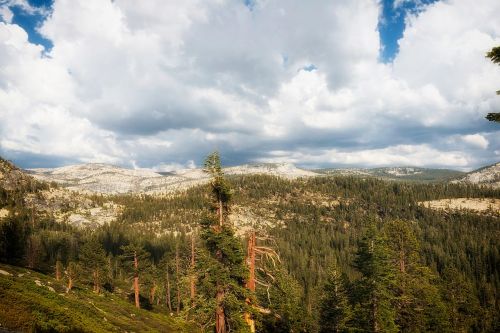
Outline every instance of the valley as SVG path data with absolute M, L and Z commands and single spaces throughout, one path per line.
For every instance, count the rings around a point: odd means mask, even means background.
M 261 253 L 257 255 L 255 301 L 266 312 L 254 315 L 260 332 L 293 331 L 316 332 L 324 285 L 328 281 L 331 267 L 338 267 L 344 277 L 350 311 L 364 312 L 354 306 L 364 300 L 360 290 L 365 272 L 357 263 L 369 230 L 376 230 L 376 240 L 392 245 L 390 233 L 403 230 L 412 249 L 408 256 L 409 271 L 403 275 L 394 270 L 397 285 L 404 276 L 421 279 L 420 286 L 408 285 L 407 296 L 413 302 L 420 302 L 440 316 L 438 321 L 444 331 L 466 330 L 495 331 L 499 316 L 500 272 L 500 228 L 499 189 L 494 186 L 479 186 L 461 181 L 463 174 L 453 174 L 461 180 L 449 182 L 450 172 L 443 172 L 429 180 L 399 178 L 431 172 L 414 168 L 393 168 L 382 171 L 305 171 L 291 165 L 256 165 L 223 169 L 231 192 L 231 207 L 226 217 L 236 241 L 244 252 L 249 250 L 248 239 L 255 232 L 257 247 Z M 157 331 L 186 332 L 210 330 L 211 312 L 205 307 L 192 307 L 191 278 L 193 270 L 201 274 L 210 262 L 204 247 L 204 224 L 213 207 L 210 198 L 210 177 L 199 169 L 163 175 L 147 170 L 130 170 L 104 165 L 87 165 L 24 172 L 8 161 L 1 160 L 0 177 L 0 236 L 2 269 L 0 295 L 5 301 L 0 316 L 2 326 L 16 331 L 38 326 L 39 331 Z M 141 307 L 134 307 L 132 282 L 133 272 L 125 256 L 128 246 L 136 246 L 146 264 L 139 269 Z M 102 292 L 93 291 L 92 267 L 100 267 Z M 90 245 L 102 255 L 97 266 L 84 255 Z M 201 281 L 195 289 L 201 305 L 209 301 L 203 294 L 205 286 Z M 406 314 L 405 321 L 430 320 L 413 314 Z M 362 327 L 363 323 L 349 318 L 351 327 Z M 74 289 L 67 290 L 68 278 L 74 278 Z M 199 262 L 195 268 L 190 264 L 194 254 Z M 402 317 L 396 317 L 396 324 L 403 325 Z M 386 255 L 390 257 L 394 254 L 389 246 Z M 399 289 L 390 286 L 391 295 Z M 450 302 L 460 296 L 461 303 Z M 457 309 L 467 307 L 467 313 Z

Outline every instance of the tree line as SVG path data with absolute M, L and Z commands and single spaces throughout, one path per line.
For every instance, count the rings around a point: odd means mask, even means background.
M 66 285 L 69 293 L 75 288 L 90 287 L 95 293 L 123 295 L 138 307 L 172 314 L 193 322 L 203 331 L 228 332 L 376 332 L 395 331 L 498 332 L 499 312 L 499 268 L 498 215 L 438 211 L 419 205 L 418 201 L 454 197 L 499 198 L 499 190 L 456 184 L 412 184 L 388 182 L 370 178 L 328 177 L 291 181 L 269 176 L 224 177 L 217 153 L 207 157 L 205 169 L 211 176 L 211 182 L 180 195 L 162 198 L 146 196 L 91 197 L 95 202 L 111 200 L 124 206 L 124 210 L 116 221 L 93 230 L 75 228 L 68 224 L 55 222 L 54 217 L 33 210 L 24 200 L 25 194 L 38 195 L 47 185 L 39 184 L 0 189 L 1 208 L 8 208 L 10 213 L 0 224 L 0 260 L 50 274 Z M 253 229 L 238 238 L 228 216 L 234 206 L 247 207 L 258 216 L 278 222 L 270 230 Z M 160 228 L 151 228 L 147 222 L 159 222 Z

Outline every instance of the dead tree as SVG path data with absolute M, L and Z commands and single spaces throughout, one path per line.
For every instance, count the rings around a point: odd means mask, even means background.
M 176 255 L 175 259 L 176 271 L 176 284 L 177 302 L 176 311 L 177 315 L 179 315 L 181 303 L 180 288 L 179 271 L 180 273 L 179 264 L 179 247 L 177 242 L 176 247 Z
M 195 302 L 196 287 L 195 285 L 196 281 L 195 270 L 195 235 L 194 230 L 193 230 L 191 238 L 191 264 L 190 262 L 191 267 L 190 286 L 190 292 L 191 306 L 194 306 Z
M 139 271 L 138 267 L 139 265 L 138 260 L 137 251 L 134 251 L 134 284 L 133 282 L 134 292 L 135 304 L 136 308 L 140 308 L 139 289 L 139 280 L 138 271 Z
M 169 270 L 167 266 L 166 275 L 166 297 L 167 305 L 169 309 L 170 313 L 172 313 L 171 293 L 170 288 L 170 283 Z
M 255 275 L 255 270 L 256 248 L 256 235 L 254 230 L 252 230 L 248 238 L 247 249 L 247 255 L 246 262 L 248 266 L 249 270 L 249 275 L 248 279 L 246 283 L 246 287 L 254 294 L 256 288 Z M 246 312 L 244 315 L 244 319 L 249 326 L 252 333 L 256 332 L 255 331 L 255 320 L 252 318 L 250 313 Z M 251 301 L 248 297 L 246 301 L 248 305 L 251 305 Z

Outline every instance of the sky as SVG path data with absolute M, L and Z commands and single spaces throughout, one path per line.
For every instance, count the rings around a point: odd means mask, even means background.
M 486 121 L 485 114 L 500 110 L 500 97 L 494 93 L 500 88 L 500 68 L 485 57 L 487 51 L 500 44 L 500 0 L 187 0 L 180 1 L 160 0 L 0 0 L 0 155 L 25 168 L 52 167 L 81 163 L 96 162 L 163 171 L 200 166 L 208 152 L 219 150 L 225 165 L 267 162 L 289 162 L 306 168 L 347 167 L 417 166 L 470 170 L 500 161 L 500 125 Z

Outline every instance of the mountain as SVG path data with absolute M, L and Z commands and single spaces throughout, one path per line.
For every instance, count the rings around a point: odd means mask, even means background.
M 157 172 L 151 169 L 129 169 L 108 164 L 90 163 L 56 168 L 32 169 L 26 171 L 37 179 L 48 182 L 54 182 L 67 189 L 92 193 L 118 194 L 133 193 L 164 194 L 187 189 L 197 185 L 203 184 L 208 181 L 208 175 L 198 168 L 177 170 L 169 172 Z M 267 175 L 290 179 L 313 177 L 329 175 L 334 176 L 348 176 L 373 177 L 388 180 L 414 181 L 421 182 L 444 182 L 464 176 L 463 172 L 455 170 L 412 167 L 357 168 L 335 168 L 311 170 L 299 168 L 290 163 L 258 163 L 224 168 L 225 175 Z M 475 181 L 483 177 L 495 178 L 494 173 L 499 174 L 497 170 L 484 171 L 480 174 L 470 177 Z
M 208 182 L 208 175 L 198 168 L 178 170 L 169 172 L 157 172 L 151 169 L 129 169 L 107 164 L 92 163 L 68 166 L 58 168 L 32 169 L 26 170 L 36 179 L 48 182 L 54 182 L 65 188 L 82 192 L 113 194 L 137 193 L 156 194 L 164 194 L 186 189 Z M 448 181 L 478 184 L 489 184 L 495 186 L 500 186 L 500 163 L 466 174 L 458 170 L 414 167 L 352 168 L 334 168 L 310 170 L 299 168 L 289 163 L 259 163 L 224 168 L 225 175 L 249 175 L 254 174 L 274 176 L 289 179 L 323 176 L 339 176 L 372 177 L 387 180 L 423 182 L 444 182 Z
M 313 171 L 299 168 L 294 165 L 290 163 L 263 163 L 259 164 L 246 164 L 241 166 L 229 167 L 224 169 L 224 172 L 228 175 L 256 174 L 261 174 L 281 177 L 289 179 L 294 179 L 304 177 L 311 177 L 318 176 L 318 173 Z
M 49 182 L 54 182 L 67 189 L 88 192 L 93 192 L 111 194 L 136 193 L 149 193 L 168 192 L 193 186 L 199 184 L 206 177 L 200 172 L 187 170 L 183 172 L 179 172 L 175 174 L 165 175 L 160 174 L 148 169 L 128 169 L 106 164 L 91 164 L 74 165 L 50 169 L 31 169 L 27 171 L 37 179 Z
M 456 170 L 444 169 L 438 169 L 415 167 L 385 167 L 381 168 L 374 168 L 370 169 L 360 168 L 338 169 L 323 169 L 315 170 L 319 173 L 331 175 L 353 176 L 370 177 L 374 177 L 387 180 L 402 180 L 409 181 L 432 182 L 438 182 L 447 181 L 464 175 L 464 173 Z
M 30 169 L 26 171 L 37 179 L 48 182 L 54 182 L 65 188 L 73 190 L 111 194 L 136 193 L 146 193 L 150 194 L 169 193 L 202 184 L 208 182 L 208 175 L 204 173 L 202 169 L 187 169 L 164 173 L 159 173 L 149 169 L 128 169 L 112 165 L 91 163 L 87 164 L 68 166 L 58 168 Z M 263 174 L 293 179 L 301 177 L 317 176 L 318 174 L 314 172 L 298 168 L 291 164 L 285 163 L 277 163 L 273 164 L 248 164 L 223 169 L 226 175 Z
M 207 176 L 199 169 L 188 169 L 162 174 L 149 170 L 131 170 L 103 164 L 82 165 L 55 169 L 38 169 L 27 174 L 9 162 L 0 159 L 0 214 L 0 249 L 0 327 L 18 331 L 112 332 L 116 331 L 157 332 L 196 331 L 192 326 L 206 321 L 189 313 L 191 258 L 196 258 L 197 276 L 203 276 L 210 266 L 203 264 L 203 251 L 192 257 L 192 246 L 202 250 L 203 238 L 192 232 L 204 224 L 212 206 L 206 186 L 195 186 L 174 195 L 154 196 L 134 195 L 145 184 L 157 184 L 156 191 L 162 191 L 177 178 L 179 187 L 192 183 L 204 184 Z M 411 181 L 404 177 L 421 177 L 427 173 L 417 168 L 349 169 L 318 172 L 300 169 L 290 164 L 253 164 L 225 169 L 232 192 L 231 210 L 227 216 L 242 244 L 248 244 L 247 236 L 255 230 L 260 269 L 255 272 L 264 284 L 256 287 L 255 298 L 270 315 L 259 320 L 260 332 L 291 331 L 276 329 L 288 325 L 287 314 L 300 318 L 292 331 L 306 331 L 318 324 L 314 316 L 308 316 L 306 309 L 315 309 L 319 288 L 328 278 L 328 267 L 336 261 L 355 291 L 364 286 L 356 261 L 360 241 L 373 220 L 383 229 L 397 222 L 415 236 L 422 250 L 415 248 L 416 262 L 426 262 L 433 281 L 416 279 L 412 283 L 413 297 L 426 306 L 426 315 L 450 324 L 450 331 L 471 331 L 474 325 L 484 325 L 484 331 L 493 331 L 499 317 L 495 301 L 500 293 L 498 277 L 500 265 L 498 239 L 500 189 L 485 187 Z M 135 309 L 132 289 L 131 257 L 124 256 L 123 246 L 138 244 L 145 252 L 145 258 L 155 264 L 139 266 L 141 309 Z M 88 244 L 103 251 L 100 261 L 103 292 L 94 292 L 95 275 L 83 248 Z M 97 195 L 67 190 L 62 185 L 77 189 L 84 186 L 88 188 L 130 191 L 129 195 Z M 201 300 L 211 300 L 214 294 L 202 294 L 202 288 L 196 288 Z M 361 300 L 354 294 L 350 306 L 361 309 Z M 427 291 L 438 302 L 430 308 L 427 304 Z M 73 289 L 67 292 L 70 275 L 75 276 Z M 450 313 L 434 316 L 434 309 L 442 309 Z M 471 310 L 465 315 L 458 310 L 463 306 Z M 329 177 L 337 174 L 352 175 L 348 177 Z M 458 304 L 452 300 L 458 297 L 464 300 Z
M 498 163 L 478 169 L 468 173 L 463 177 L 457 180 L 452 181 L 455 183 L 461 183 L 483 185 L 490 186 L 494 188 L 500 188 L 500 161 Z

